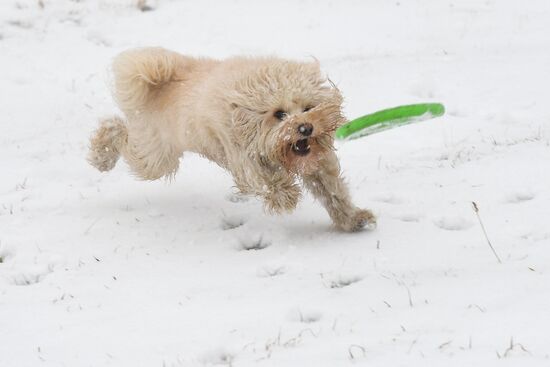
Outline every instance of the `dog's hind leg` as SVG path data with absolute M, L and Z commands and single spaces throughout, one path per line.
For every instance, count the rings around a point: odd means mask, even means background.
M 346 185 L 340 174 L 340 167 L 335 153 L 332 152 L 326 156 L 321 164 L 320 168 L 313 173 L 302 177 L 305 186 L 323 205 L 334 223 L 339 229 L 350 232 L 357 231 L 366 226 L 371 229 L 376 226 L 376 218 L 369 210 L 357 208 L 352 202 Z
M 125 123 L 119 116 L 101 120 L 99 128 L 94 133 L 90 141 L 90 149 L 88 155 L 88 162 L 102 172 L 113 169 L 121 154 L 133 172 L 141 179 L 154 180 L 164 176 L 171 177 L 176 173 L 179 165 L 179 159 L 182 154 L 181 150 L 176 149 L 169 139 L 161 136 L 161 131 L 153 125 L 143 121 L 134 121 L 130 124 Z
M 114 167 L 120 156 L 121 150 L 126 144 L 128 135 L 124 121 L 120 118 L 115 116 L 115 117 L 105 119 L 100 121 L 99 127 L 93 134 L 90 140 L 90 144 L 88 156 L 87 158 L 89 163 L 100 171 L 109 171 Z
M 128 136 L 125 146 L 121 149 L 121 153 L 133 172 L 140 178 L 146 180 L 154 180 L 163 177 L 172 178 L 178 170 L 179 164 L 179 159 L 182 155 L 182 151 L 175 143 L 170 135 L 173 131 L 160 129 L 155 124 L 148 121 L 141 121 L 137 120 L 130 123 L 128 127 Z
M 89 159 L 90 163 L 103 172 L 112 169 L 121 154 L 134 173 L 141 179 L 154 180 L 164 176 L 171 177 L 177 172 L 182 151 L 178 138 L 176 115 L 177 100 L 173 89 L 181 87 L 180 79 L 193 62 L 191 59 L 170 51 L 158 48 L 144 48 L 124 52 L 116 57 L 113 64 L 114 84 L 114 94 L 119 106 L 126 116 L 126 122 L 118 118 L 114 118 L 102 121 L 100 127 L 92 138 Z

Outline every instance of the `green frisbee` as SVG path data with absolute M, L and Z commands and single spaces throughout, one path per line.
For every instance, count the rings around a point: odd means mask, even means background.
M 445 109 L 441 103 L 423 103 L 419 104 L 405 105 L 383 110 L 357 118 L 343 125 L 337 129 L 335 135 L 337 140 L 349 140 L 369 135 L 397 127 L 421 121 L 444 115 Z

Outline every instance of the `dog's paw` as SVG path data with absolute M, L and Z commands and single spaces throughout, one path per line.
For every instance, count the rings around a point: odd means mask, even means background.
M 348 232 L 355 232 L 360 230 L 364 228 L 368 230 L 374 230 L 377 224 L 375 215 L 369 210 L 363 209 L 356 209 L 353 214 L 346 218 L 346 221 L 341 223 L 337 223 L 337 226 L 342 230 Z
M 90 148 L 87 159 L 90 164 L 95 167 L 102 172 L 109 171 L 114 168 L 119 158 L 119 153 L 110 147 L 106 146 L 100 147 L 94 147 Z
M 300 189 L 298 185 L 293 185 L 282 189 L 276 190 L 271 190 L 269 194 L 265 195 L 265 208 L 269 213 L 278 214 L 289 212 L 293 211 L 296 207 L 301 195 Z
M 118 116 L 101 121 L 99 128 L 90 139 L 90 147 L 87 159 L 89 163 L 100 171 L 108 171 L 114 168 L 120 156 L 119 147 L 124 144 L 127 138 L 127 132 L 123 121 Z

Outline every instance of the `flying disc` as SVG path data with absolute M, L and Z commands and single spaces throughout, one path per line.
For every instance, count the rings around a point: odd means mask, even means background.
M 405 125 L 422 121 L 443 115 L 445 111 L 444 105 L 437 103 L 423 103 L 421 104 L 416 104 L 400 106 L 383 110 L 357 118 L 343 125 L 337 129 L 335 134 L 336 139 L 343 140 L 353 139 L 369 135 L 390 129 Z

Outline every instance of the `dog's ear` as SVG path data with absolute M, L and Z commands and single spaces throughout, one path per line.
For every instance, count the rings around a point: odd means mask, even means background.
M 249 156 L 254 157 L 255 162 L 265 168 L 273 168 L 273 157 L 270 157 L 269 150 L 266 146 L 266 139 L 265 132 L 262 134 L 262 127 L 264 120 L 263 114 L 241 106 L 233 106 L 232 119 L 232 138 L 235 145 L 240 146 L 242 150 L 248 152 Z
M 252 144 L 257 136 L 261 122 L 261 119 L 258 113 L 247 108 L 233 104 L 232 119 L 232 129 L 234 142 L 242 146 L 246 146 Z
M 338 87 L 327 77 L 324 84 L 320 89 L 320 94 L 323 102 L 321 103 L 322 107 L 323 113 L 328 119 L 331 123 L 331 130 L 334 130 L 347 122 L 347 120 L 343 114 L 343 107 L 344 99 Z
M 257 122 L 258 118 L 258 114 L 256 112 L 244 107 L 233 104 L 232 107 L 233 108 L 232 115 L 232 123 L 233 127 L 239 129 L 244 128 L 248 126 L 252 123 Z
M 233 103 L 232 105 L 231 103 L 232 113 L 232 121 L 234 125 L 237 124 L 244 122 L 254 117 L 254 112 L 251 110 Z

